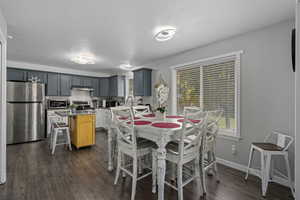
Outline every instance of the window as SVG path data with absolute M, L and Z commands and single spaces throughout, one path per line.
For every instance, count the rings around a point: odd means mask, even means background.
M 224 135 L 239 137 L 239 76 L 240 54 L 232 56 L 228 56 L 220 58 L 210 59 L 203 62 L 199 62 L 181 67 L 176 69 L 176 82 L 177 86 L 176 90 L 177 106 L 177 112 L 182 113 L 185 106 L 197 106 L 206 111 L 213 110 L 224 110 L 223 116 L 219 123 L 220 133 Z

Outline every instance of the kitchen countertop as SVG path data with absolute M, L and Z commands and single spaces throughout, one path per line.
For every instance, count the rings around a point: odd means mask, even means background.
M 73 116 L 82 115 L 94 115 L 96 112 L 93 110 L 84 110 L 82 111 L 78 111 L 74 112 L 68 111 L 56 111 L 55 113 L 60 116 L 63 117 Z

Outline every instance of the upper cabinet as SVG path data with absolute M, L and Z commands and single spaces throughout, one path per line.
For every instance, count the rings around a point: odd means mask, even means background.
M 73 75 L 71 81 L 72 86 L 83 86 L 83 81 L 81 77 L 79 76 L 77 76 Z
M 109 79 L 111 78 L 105 77 L 101 78 L 99 80 L 99 96 L 104 97 L 109 96 Z
M 123 93 L 125 93 L 125 89 L 123 89 L 125 82 L 123 83 L 121 76 L 110 79 L 110 77 L 104 77 L 102 78 L 82 76 L 76 75 L 55 73 L 53 72 L 44 72 L 31 70 L 27 70 L 11 68 L 7 68 L 7 81 L 29 81 L 36 76 L 40 81 L 40 82 L 45 84 L 46 94 L 48 96 L 70 96 L 71 92 L 72 86 L 76 86 L 93 88 L 93 93 L 91 94 L 95 97 L 105 97 L 113 95 L 114 96 L 123 96 Z M 113 86 L 110 88 L 110 81 Z
M 118 97 L 124 97 L 125 95 L 125 76 L 113 76 L 109 78 L 109 96 Z
M 10 81 L 26 81 L 27 77 L 26 76 L 27 74 L 25 70 L 11 68 L 7 68 L 7 80 Z
M 143 68 L 141 69 L 136 70 L 132 73 L 134 73 L 134 96 L 151 96 L 152 94 L 152 70 L 150 69 Z
M 98 78 L 93 78 L 91 79 L 92 81 L 92 88 L 94 89 L 93 92 L 93 96 L 95 97 L 99 97 L 100 95 L 99 80 Z
M 71 86 L 72 80 L 73 80 L 71 75 L 69 75 L 61 74 L 60 77 L 60 96 L 70 96 L 71 94 L 71 88 L 72 84 Z
M 48 73 L 47 76 L 47 80 L 46 95 L 49 96 L 60 96 L 60 75 L 57 73 Z
M 37 78 L 38 82 L 43 83 L 45 83 L 46 85 L 47 81 L 47 72 L 35 71 L 28 71 L 27 74 L 27 81 L 29 81 L 35 78 Z

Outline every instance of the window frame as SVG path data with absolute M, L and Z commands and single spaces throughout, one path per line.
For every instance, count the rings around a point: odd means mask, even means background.
M 235 64 L 234 68 L 235 72 L 235 110 L 236 126 L 236 130 L 225 129 L 221 129 L 218 136 L 221 138 L 229 139 L 232 140 L 237 141 L 241 139 L 241 132 L 240 123 L 241 119 L 240 110 L 240 98 L 241 94 L 240 87 L 240 81 L 241 75 L 240 77 L 241 63 L 241 54 L 243 54 L 243 51 L 236 51 L 238 52 L 234 52 L 217 56 L 202 59 L 187 63 L 185 63 L 174 66 L 171 67 L 172 81 L 172 85 L 175 86 L 171 88 L 173 103 L 172 101 L 171 109 L 173 114 L 177 113 L 177 77 L 176 79 L 177 70 L 180 69 L 186 68 L 188 66 L 196 65 L 200 67 L 214 63 L 219 63 L 225 60 L 229 59 L 233 59 L 235 60 Z

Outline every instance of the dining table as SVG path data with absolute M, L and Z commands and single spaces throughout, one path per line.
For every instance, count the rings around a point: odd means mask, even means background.
M 168 115 L 163 118 L 159 117 L 159 118 L 152 114 L 148 115 L 142 115 L 138 116 L 135 120 L 135 125 L 134 127 L 137 137 L 141 138 L 146 139 L 153 142 L 157 144 L 157 160 L 158 158 L 157 167 L 157 180 L 158 196 L 158 200 L 164 200 L 164 190 L 166 170 L 166 147 L 169 142 L 174 141 L 178 138 L 178 134 L 182 133 L 181 132 L 182 126 L 183 116 L 178 115 Z M 113 170 L 113 164 L 114 150 L 116 143 L 116 131 L 113 130 L 117 128 L 112 122 L 108 132 L 108 167 L 109 171 Z M 138 121 L 146 121 L 149 123 L 138 123 Z M 153 192 L 156 191 L 155 185 L 152 189 Z

